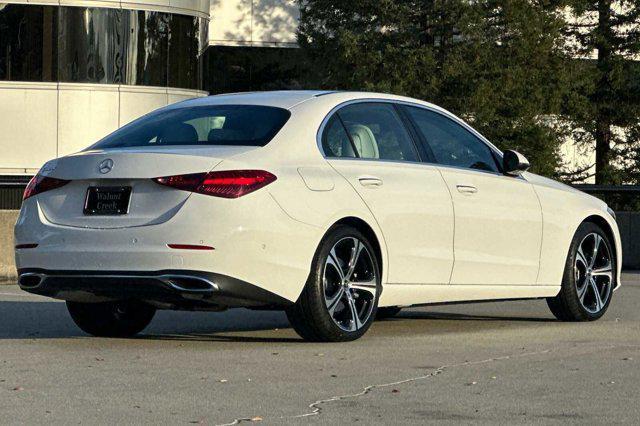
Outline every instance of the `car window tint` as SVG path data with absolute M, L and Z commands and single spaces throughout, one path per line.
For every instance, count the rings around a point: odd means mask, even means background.
M 290 112 L 284 109 L 264 106 L 238 105 L 217 105 L 215 106 L 205 106 L 161 109 L 151 113 L 114 132 L 96 144 L 92 148 L 96 149 L 153 146 L 204 145 L 266 146 L 290 118 Z
M 416 126 L 428 143 L 437 162 L 446 165 L 495 172 L 499 171 L 489 147 L 482 141 L 466 129 L 444 115 L 424 109 L 415 107 L 405 107 Z
M 337 115 L 333 115 L 327 124 L 324 131 L 322 143 L 325 156 L 330 157 L 356 157 L 355 153 L 348 135 L 345 129 Z
M 403 161 L 418 161 L 411 138 L 405 128 L 392 105 L 387 103 L 360 103 L 343 107 L 338 113 L 348 131 L 359 158 Z

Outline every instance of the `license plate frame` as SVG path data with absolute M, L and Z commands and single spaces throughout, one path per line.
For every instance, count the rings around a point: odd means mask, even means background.
M 87 216 L 119 216 L 128 215 L 132 190 L 131 186 L 92 186 L 87 189 L 83 213 Z

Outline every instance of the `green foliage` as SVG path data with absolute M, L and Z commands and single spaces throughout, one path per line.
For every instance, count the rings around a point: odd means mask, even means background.
M 640 56 L 640 3 L 636 0 L 569 0 L 568 4 L 576 18 L 567 24 L 567 37 L 574 40 L 570 55 L 593 59 L 590 65 L 582 67 L 577 75 L 579 83 L 573 92 L 572 101 L 567 107 L 568 114 L 582 132 L 576 132 L 578 142 L 596 147 L 596 183 L 603 184 L 640 183 L 638 172 L 640 168 L 639 142 L 640 130 L 640 68 L 637 61 Z
M 548 119 L 550 113 L 559 115 L 570 96 L 572 77 L 561 50 L 564 27 L 563 16 L 557 11 L 558 2 L 541 0 L 433 0 L 429 1 L 407 0 L 305 0 L 300 2 L 302 12 L 299 41 L 311 62 L 316 84 L 324 88 L 388 92 L 420 98 L 440 105 L 468 120 L 489 139 L 500 147 L 517 149 L 531 159 L 534 171 L 551 176 L 560 168 L 559 143 L 568 131 L 558 120 Z

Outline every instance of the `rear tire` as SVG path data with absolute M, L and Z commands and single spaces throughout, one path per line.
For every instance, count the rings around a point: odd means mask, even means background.
M 401 312 L 402 308 L 395 306 L 391 306 L 389 307 L 379 307 L 377 311 L 376 318 L 377 320 L 381 320 L 388 319 L 394 317 Z
M 123 301 L 123 302 L 89 303 L 67 302 L 67 307 L 71 317 L 77 326 L 85 332 L 97 337 L 130 337 L 136 335 L 147 327 L 153 318 L 156 312 L 155 308 L 143 303 L 132 301 Z
M 348 226 L 340 225 L 330 230 L 320 244 L 313 261 L 311 273 L 303 291 L 297 302 L 285 311 L 295 331 L 305 340 L 320 342 L 339 342 L 356 340 L 366 333 L 375 318 L 381 288 L 380 269 L 373 247 L 366 237 L 356 229 Z
M 617 267 L 612 245 L 606 233 L 596 224 L 589 222 L 584 222 L 578 229 L 572 241 L 567 259 L 560 293 L 555 297 L 547 299 L 548 306 L 555 317 L 562 321 L 593 321 L 602 317 L 609 307 L 616 281 Z

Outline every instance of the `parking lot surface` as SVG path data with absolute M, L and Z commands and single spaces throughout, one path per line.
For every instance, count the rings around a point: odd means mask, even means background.
M 563 323 L 554 321 L 543 300 L 422 307 L 404 310 L 396 319 L 377 322 L 362 340 L 344 344 L 305 343 L 293 333 L 283 313 L 236 310 L 220 313 L 159 312 L 149 328 L 137 339 L 101 339 L 89 337 L 76 328 L 67 314 L 64 303 L 22 293 L 16 286 L 0 286 L 0 423 L 96 424 L 153 423 L 192 424 L 231 424 L 251 421 L 266 424 L 407 424 L 476 422 L 510 424 L 517 423 L 640 424 L 640 274 L 627 274 L 604 319 L 593 323 Z

